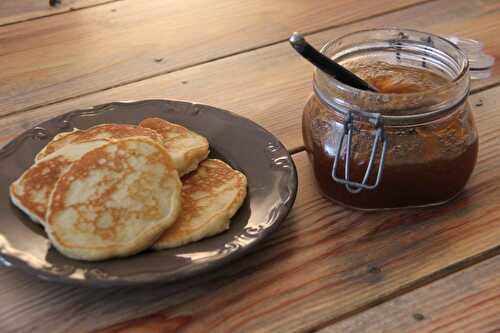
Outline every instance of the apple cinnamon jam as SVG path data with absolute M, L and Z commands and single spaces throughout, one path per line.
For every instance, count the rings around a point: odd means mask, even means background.
M 307 102 L 303 116 L 303 135 L 305 146 L 313 166 L 316 179 L 324 196 L 336 202 L 358 209 L 384 209 L 435 205 L 447 202 L 461 192 L 470 176 L 475 165 L 478 151 L 478 138 L 472 114 L 467 101 L 470 83 L 467 58 L 459 49 L 446 40 L 431 34 L 408 30 L 390 29 L 378 29 L 358 32 L 342 37 L 326 45 L 322 52 L 349 69 L 378 89 L 378 93 L 363 91 L 343 84 L 318 70 L 314 74 L 314 92 Z

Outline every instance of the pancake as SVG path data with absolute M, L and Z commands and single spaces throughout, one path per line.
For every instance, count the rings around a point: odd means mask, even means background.
M 46 212 L 51 192 L 54 188 L 57 181 L 63 173 L 67 171 L 73 162 L 77 160 L 84 154 L 91 150 L 107 143 L 105 140 L 93 140 L 95 141 L 71 144 L 47 156 L 32 166 L 27 170 L 14 182 L 10 185 L 10 193 L 11 201 L 31 218 L 35 222 L 44 224 Z
M 139 137 L 114 140 L 85 154 L 77 161 L 72 164 L 69 170 L 60 177 L 51 195 L 46 218 L 46 229 L 52 243 L 62 254 L 75 259 L 92 261 L 131 255 L 151 246 L 177 218 L 181 207 L 181 183 L 177 172 L 165 148 L 151 139 Z
M 182 211 L 175 223 L 168 229 L 152 247 L 157 250 L 176 247 L 208 237 L 215 235 L 229 228 L 230 220 L 240 207 L 245 199 L 247 191 L 247 181 L 245 176 L 240 172 L 233 169 L 221 160 L 210 159 L 201 163 L 198 169 L 183 179 L 182 198 Z
M 162 138 L 162 142 L 169 152 L 175 166 L 181 176 L 195 170 L 200 162 L 206 159 L 209 153 L 209 144 L 206 138 L 184 127 L 159 118 L 146 118 L 138 126 L 151 129 L 158 133 Z
M 146 128 L 133 125 L 121 124 L 101 124 L 103 125 L 98 125 L 85 130 L 80 130 L 76 129 L 71 132 L 64 132 L 57 135 L 35 156 L 35 161 L 38 161 L 67 145 L 70 144 L 80 143 L 94 140 L 107 139 L 115 139 L 139 136 L 144 136 L 159 141 L 163 139 L 163 138 L 153 131 Z

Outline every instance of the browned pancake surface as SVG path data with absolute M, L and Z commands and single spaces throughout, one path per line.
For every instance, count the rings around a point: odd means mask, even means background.
M 38 161 L 60 149 L 69 144 L 74 144 L 101 139 L 117 139 L 129 137 L 140 136 L 148 137 L 156 141 L 160 141 L 163 139 L 159 134 L 152 130 L 147 128 L 133 125 L 123 124 L 101 124 L 103 125 L 98 125 L 85 130 L 76 130 L 58 137 L 57 137 L 52 141 L 41 151 L 36 156 L 35 160 Z
M 204 137 L 184 127 L 159 118 L 146 118 L 138 125 L 141 127 L 152 129 L 162 137 L 162 143 L 167 149 L 180 175 L 184 175 L 196 169 L 198 165 L 202 160 L 206 159 L 209 153 L 209 145 L 208 140 Z
M 155 249 L 160 249 L 174 247 L 199 240 L 205 237 L 211 236 L 226 230 L 229 226 L 230 219 L 240 207 L 246 195 L 247 179 L 242 173 L 233 169 L 221 160 L 210 159 L 202 162 L 198 169 L 183 178 L 182 199 L 182 212 L 173 225 L 162 236 L 155 245 Z
M 180 209 L 180 200 L 181 184 L 177 173 L 164 147 L 147 138 L 135 137 L 112 141 L 83 155 L 58 181 L 51 197 L 46 223 L 49 236 L 56 247 L 64 254 L 76 259 L 97 260 L 118 256 L 130 255 L 150 246 L 177 217 Z

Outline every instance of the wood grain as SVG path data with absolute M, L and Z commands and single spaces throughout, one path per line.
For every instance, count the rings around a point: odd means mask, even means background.
M 296 150 L 302 146 L 300 125 L 303 105 L 311 91 L 312 67 L 294 52 L 286 42 L 150 79 L 44 107 L 4 118 L 0 120 L 0 143 L 5 143 L 14 136 L 44 120 L 72 110 L 112 101 L 154 98 L 189 100 L 212 105 L 227 109 L 249 118 L 264 126 L 279 138 L 289 149 Z M 310 36 L 311 42 L 319 46 L 329 40 L 351 31 L 377 26 L 406 26 L 446 34 L 453 34 L 478 39 L 484 42 L 488 53 L 500 59 L 500 39 L 495 37 L 500 34 L 500 2 L 442 0 L 425 4 L 339 28 L 329 30 Z M 491 79 L 478 81 L 473 84 L 474 89 L 479 90 L 498 83 L 500 79 L 500 65 L 498 60 Z
M 0 2 L 0 25 L 10 24 L 47 16 L 64 13 L 70 11 L 89 7 L 105 3 L 113 2 L 118 0 L 62 0 L 60 4 L 56 6 L 50 6 L 49 0 L 4 0 Z
M 286 39 L 291 32 L 299 30 L 305 33 L 358 20 L 427 0 L 381 0 L 376 2 L 369 0 L 352 1 L 348 0 L 273 1 L 263 0 L 241 0 L 236 4 L 231 0 L 158 0 L 138 1 L 128 0 L 22 23 L 0 27 L 0 63 L 4 64 L 0 73 L 0 114 L 22 110 L 113 87 L 188 66 L 271 44 Z
M 331 204 L 319 196 L 305 153 L 294 154 L 299 173 L 300 188 L 295 206 L 290 216 L 272 236 L 248 256 L 217 271 L 172 285 L 96 290 L 49 284 L 13 270 L 0 269 L 0 327 L 6 332 L 84 332 L 116 322 L 151 314 L 147 317 L 110 328 L 102 332 L 153 332 L 178 330 L 188 332 L 204 331 L 217 332 L 299 332 L 309 330 L 388 299 L 421 284 L 462 266 L 465 260 L 470 264 L 484 257 L 484 253 L 500 252 L 500 220 L 498 216 L 500 201 L 500 157 L 498 131 L 500 124 L 500 87 L 477 94 L 471 98 L 477 118 L 481 139 L 479 163 L 465 193 L 451 204 L 438 208 L 368 214 L 350 211 Z
M 174 327 L 176 332 L 301 332 L 313 330 L 401 294 L 487 257 L 500 253 L 500 180 L 498 176 L 500 158 L 498 130 L 500 123 L 498 88 L 474 98 L 481 98 L 483 105 L 475 109 L 481 138 L 479 162 L 473 176 L 464 193 L 452 203 L 441 207 L 401 211 L 370 213 L 353 212 L 334 205 L 322 199 L 318 193 L 304 152 L 294 155 L 299 169 L 300 191 L 295 209 L 279 231 L 263 246 L 245 260 L 225 269 L 230 276 L 236 274 L 237 279 L 226 282 L 222 287 L 205 284 L 210 290 L 200 297 L 147 317 L 115 325 L 97 332 L 104 333 L 153 332 Z M 246 268 L 242 271 L 235 273 L 241 265 Z
M 479 333 L 496 332 L 500 331 L 500 255 L 459 272 L 364 312 L 320 331 L 317 333 L 379 333 L 386 332 L 427 333 L 434 332 L 449 333 L 470 332 Z

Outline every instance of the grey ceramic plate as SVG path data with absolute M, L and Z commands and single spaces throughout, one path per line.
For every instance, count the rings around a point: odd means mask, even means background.
M 109 286 L 174 281 L 215 267 L 241 256 L 268 234 L 285 218 L 295 199 L 297 188 L 297 174 L 292 159 L 281 143 L 271 134 L 253 122 L 229 112 L 208 106 L 183 102 L 160 100 L 146 100 L 144 101 L 111 103 L 83 110 L 74 111 L 47 121 L 17 137 L 0 151 L 0 182 L 1 186 L 0 215 L 0 259 L 5 265 L 19 268 L 32 273 L 43 279 L 95 286 Z M 175 249 L 156 252 L 148 251 L 127 258 L 91 263 L 66 258 L 51 246 L 42 228 L 34 223 L 9 201 L 8 185 L 33 163 L 34 155 L 57 133 L 70 130 L 74 127 L 83 129 L 102 123 L 121 123 L 136 124 L 146 117 L 160 117 L 185 126 L 207 137 L 211 147 L 211 156 L 222 159 L 243 172 L 248 177 L 248 197 L 239 212 L 234 216 L 229 230 L 217 236 Z

